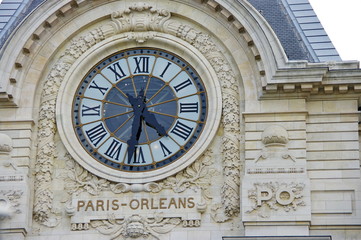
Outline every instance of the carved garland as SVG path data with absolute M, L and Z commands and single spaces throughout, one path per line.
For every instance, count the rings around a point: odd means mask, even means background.
M 91 195 L 95 196 L 99 195 L 102 191 L 110 191 L 116 194 L 131 192 L 148 192 L 157 193 L 165 189 L 171 189 L 176 193 L 181 193 L 188 189 L 192 189 L 196 191 L 200 189 L 204 198 L 208 199 L 212 198 L 209 192 L 209 187 L 211 186 L 212 178 L 219 173 L 216 170 L 210 167 L 213 163 L 211 156 L 211 151 L 208 150 L 190 166 L 176 174 L 175 176 L 169 177 L 164 180 L 157 182 L 152 182 L 144 184 L 134 184 L 132 185 L 124 183 L 114 183 L 102 178 L 100 178 L 92 174 L 79 165 L 68 153 L 65 156 L 67 174 L 63 177 L 66 184 L 66 190 L 71 197 L 73 194 L 78 195 L 83 192 L 87 192 Z
M 34 219 L 41 224 L 52 227 L 55 220 L 50 218 L 53 199 L 51 188 L 53 177 L 54 159 L 56 155 L 54 137 L 56 132 L 55 111 L 55 103 L 58 92 L 65 75 L 73 63 L 86 51 L 97 43 L 111 36 L 122 33 L 128 33 L 127 37 L 141 43 L 156 36 L 156 32 L 164 32 L 178 37 L 186 41 L 198 49 L 208 60 L 216 72 L 222 87 L 223 115 L 222 122 L 224 127 L 223 146 L 223 173 L 225 181 L 222 191 L 222 205 L 224 209 L 222 217 L 215 217 L 215 221 L 224 221 L 239 213 L 240 160 L 240 146 L 239 142 L 240 128 L 240 113 L 238 97 L 239 91 L 236 80 L 230 66 L 209 35 L 197 31 L 188 26 L 175 21 L 170 21 L 171 14 L 166 10 L 157 10 L 147 4 L 137 4 L 121 12 L 116 12 L 111 15 L 111 21 L 108 25 L 102 26 L 74 40 L 64 53 L 54 65 L 45 81 L 41 99 L 38 130 L 38 137 L 39 141 L 35 172 L 35 188 Z

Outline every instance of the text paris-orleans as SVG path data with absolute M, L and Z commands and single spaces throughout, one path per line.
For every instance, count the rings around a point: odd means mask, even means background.
M 76 206 L 77 212 L 82 212 L 97 211 L 95 212 L 104 211 L 121 211 L 123 207 L 125 211 L 126 209 L 137 210 L 174 209 L 191 209 L 195 207 L 195 199 L 192 197 L 165 197 L 161 198 L 139 198 L 125 199 L 123 200 L 111 198 L 113 199 L 81 200 L 77 200 Z

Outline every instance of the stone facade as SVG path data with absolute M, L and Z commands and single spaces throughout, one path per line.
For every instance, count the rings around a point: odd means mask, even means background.
M 211 0 L 108 1 L 98 0 L 48 0 L 36 8 L 17 28 L 1 49 L 0 71 L 0 204 L 2 208 L 0 226 L 3 239 L 50 240 L 71 239 L 157 239 L 164 240 L 187 239 L 220 239 L 227 236 L 281 236 L 293 236 L 297 239 L 323 239 L 348 240 L 361 239 L 361 192 L 359 124 L 359 101 L 361 94 L 361 73 L 358 62 L 336 62 L 314 63 L 288 60 L 276 36 L 265 19 L 247 1 Z M 157 48 L 172 52 L 186 59 L 195 67 L 209 89 L 209 125 L 187 163 L 169 171 L 164 179 L 145 173 L 144 179 L 121 180 L 101 167 L 95 169 L 87 166 L 86 156 L 76 148 L 69 126 L 72 118 L 67 110 L 73 98 L 72 92 L 90 68 L 106 57 L 122 50 L 138 47 Z

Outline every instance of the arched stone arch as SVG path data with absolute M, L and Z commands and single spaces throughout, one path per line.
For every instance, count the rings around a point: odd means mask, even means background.
M 46 1 L 36 8 L 10 36 L 11 41 L 6 42 L 3 48 L 2 59 L 0 66 L 2 76 L 1 83 L 3 91 L 2 97 L 4 100 L 2 104 L 11 106 L 34 102 L 21 100 L 21 90 L 29 74 L 33 80 L 40 79 L 45 66 L 52 61 L 55 55 L 67 40 L 75 36 L 88 26 L 106 17 L 112 11 L 109 6 L 116 3 L 120 9 L 124 7 L 125 1 L 95 1 L 79 0 L 75 1 L 64 0 L 60 1 Z M 254 83 L 254 91 L 259 94 L 264 86 L 269 82 L 277 69 L 287 67 L 287 59 L 281 46 L 276 36 L 264 18 L 246 1 L 242 1 L 231 3 L 219 0 L 216 1 L 172 2 L 167 5 L 182 5 L 202 11 L 210 17 L 204 20 L 214 18 L 209 15 L 217 15 L 224 19 L 223 25 L 230 29 L 228 34 L 234 34 L 233 38 L 241 39 L 243 51 L 247 49 L 251 52 L 247 57 L 250 62 L 255 63 L 253 71 L 254 77 L 249 83 L 245 78 L 243 85 L 248 86 Z M 178 8 L 179 14 L 175 8 L 175 13 L 191 19 L 194 18 L 193 13 L 181 12 Z M 84 13 L 93 13 L 87 17 L 88 24 L 79 26 L 76 22 L 82 22 L 85 17 Z M 27 84 L 27 88 L 36 88 L 37 82 L 31 82 L 31 86 Z M 102 11 L 92 11 L 102 6 Z M 214 32 L 215 36 L 222 38 Z M 207 27 L 207 23 L 202 23 Z M 64 27 L 68 30 L 63 31 Z
M 173 2 L 169 4 L 166 0 L 155 5 L 160 7 L 152 10 L 151 5 L 134 5 L 134 9 L 127 1 L 68 1 L 64 0 L 52 5 L 49 0 L 43 4 L 21 25 L 8 44 L 4 52 L 8 56 L 1 64 L 8 72 L 4 73 L 5 79 L 11 79 L 11 84 L 5 84 L 7 90 L 15 101 L 8 101 L 8 105 L 16 105 L 26 108 L 39 109 L 39 116 L 36 111 L 31 113 L 38 123 L 38 140 L 37 159 L 35 164 L 36 188 L 34 208 L 35 219 L 40 223 L 51 226 L 53 222 L 50 216 L 53 194 L 51 188 L 55 151 L 54 136 L 57 130 L 55 120 L 55 108 L 58 91 L 66 73 L 77 58 L 89 49 L 105 39 L 118 34 L 128 34 L 129 40 L 134 40 L 140 44 L 154 37 L 159 32 L 176 36 L 199 50 L 210 63 L 215 70 L 222 86 L 223 116 L 222 121 L 224 129 L 223 146 L 223 170 L 225 181 L 222 191 L 222 207 L 224 214 L 218 221 L 224 221 L 239 213 L 239 192 L 241 168 L 241 113 L 246 101 L 256 101 L 268 79 L 275 71 L 278 65 L 283 66 L 285 60 L 275 36 L 265 21 L 248 3 L 244 2 L 231 6 L 226 2 L 209 1 L 205 3 Z M 130 22 L 126 15 L 132 12 L 147 11 L 156 14 L 155 18 L 150 17 L 144 26 L 140 28 Z M 201 28 L 189 23 L 192 16 L 191 9 L 197 13 L 203 13 L 194 20 Z M 23 46 L 18 53 L 8 54 L 14 45 Z M 235 47 L 227 47 L 227 41 L 231 44 L 237 44 L 240 48 L 240 52 L 231 52 Z M 202 16 L 217 25 L 208 25 L 200 21 Z M 223 32 L 217 32 L 217 26 L 225 28 L 228 23 L 230 29 Z M 220 16 L 223 21 L 212 17 L 213 11 Z M 114 13 L 114 6 L 122 10 Z M 170 18 L 170 13 L 175 15 L 175 19 Z M 41 25 L 34 23 L 37 18 Z M 79 21 L 80 25 L 71 26 Z M 265 40 L 271 38 L 272 43 Z

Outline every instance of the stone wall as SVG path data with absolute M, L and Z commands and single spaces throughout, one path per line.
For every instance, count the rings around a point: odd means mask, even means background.
M 3 56 L 0 61 L 0 200 L 5 208 L 0 227 L 5 239 L 52 240 L 76 238 L 97 239 L 220 239 L 224 236 L 301 236 L 332 235 L 332 239 L 356 239 L 361 236 L 361 219 L 359 118 L 358 105 L 361 89 L 361 72 L 355 62 L 325 63 L 289 62 L 276 37 L 263 17 L 246 1 L 107 1 L 45 1 L 26 19 L 2 50 Z M 74 90 L 88 71 L 101 60 L 121 50 L 138 47 L 164 49 L 184 58 L 196 68 L 209 90 L 209 125 L 199 143 L 193 156 L 163 177 L 145 173 L 144 178 L 125 180 L 125 176 L 117 176 L 105 167 L 88 165 L 89 156 L 78 147 L 71 123 L 71 106 Z

